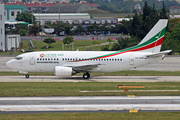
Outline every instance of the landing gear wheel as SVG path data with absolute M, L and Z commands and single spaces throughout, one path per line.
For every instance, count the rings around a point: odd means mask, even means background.
M 90 74 L 89 73 L 85 73 L 83 76 L 84 79 L 88 79 L 90 76 Z
M 29 74 L 26 74 L 25 77 L 28 78 L 29 78 Z

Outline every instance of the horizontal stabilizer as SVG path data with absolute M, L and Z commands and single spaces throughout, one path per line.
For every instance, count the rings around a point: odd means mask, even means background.
M 173 50 L 168 50 L 160 52 L 147 55 L 145 56 L 150 57 L 156 57 L 164 55 L 171 52 Z

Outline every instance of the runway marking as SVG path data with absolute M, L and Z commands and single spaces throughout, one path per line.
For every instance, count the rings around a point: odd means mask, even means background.
M 137 96 L 133 97 L 121 96 L 111 96 L 113 97 L 109 96 L 111 97 L 104 96 L 100 97 L 94 96 L 87 96 L 83 97 L 0 97 L 0 101 L 4 101 L 11 100 L 9 101 L 16 100 L 22 101 L 25 100 L 35 100 L 33 101 L 40 100 L 116 100 L 131 99 L 161 99 L 176 100 L 180 100 L 180 96 Z
M 128 110 L 133 109 L 140 110 L 138 109 L 145 110 L 180 110 L 180 104 L 130 104 L 121 104 L 123 105 L 115 104 L 110 104 L 102 105 L 97 104 L 93 105 L 0 105 L 0 110 L 3 111 L 32 111 L 32 110 L 36 111 L 41 110 L 39 111 L 56 110 L 60 110 L 64 111 L 73 110 L 121 110 L 126 109 Z

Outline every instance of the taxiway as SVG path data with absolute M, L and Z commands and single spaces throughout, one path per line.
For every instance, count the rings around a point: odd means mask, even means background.
M 89 111 L 94 110 L 98 111 L 103 110 L 122 110 L 127 109 L 125 110 L 131 109 L 140 110 L 138 109 L 145 110 L 180 110 L 180 96 L 139 96 L 135 97 L 117 96 L 106 96 L 102 97 L 98 96 L 84 96 L 82 97 L 1 97 L 0 100 L 0 110 L 3 111 L 73 111 L 83 111 L 81 110 Z

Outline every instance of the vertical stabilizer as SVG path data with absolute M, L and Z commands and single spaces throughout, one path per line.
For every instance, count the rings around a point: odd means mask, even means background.
M 150 52 L 155 53 L 160 51 L 164 36 L 168 21 L 167 19 L 160 19 L 156 24 L 150 31 L 143 39 L 138 45 L 139 47 L 139 45 L 141 46 L 148 47 L 142 51 L 146 52 Z

